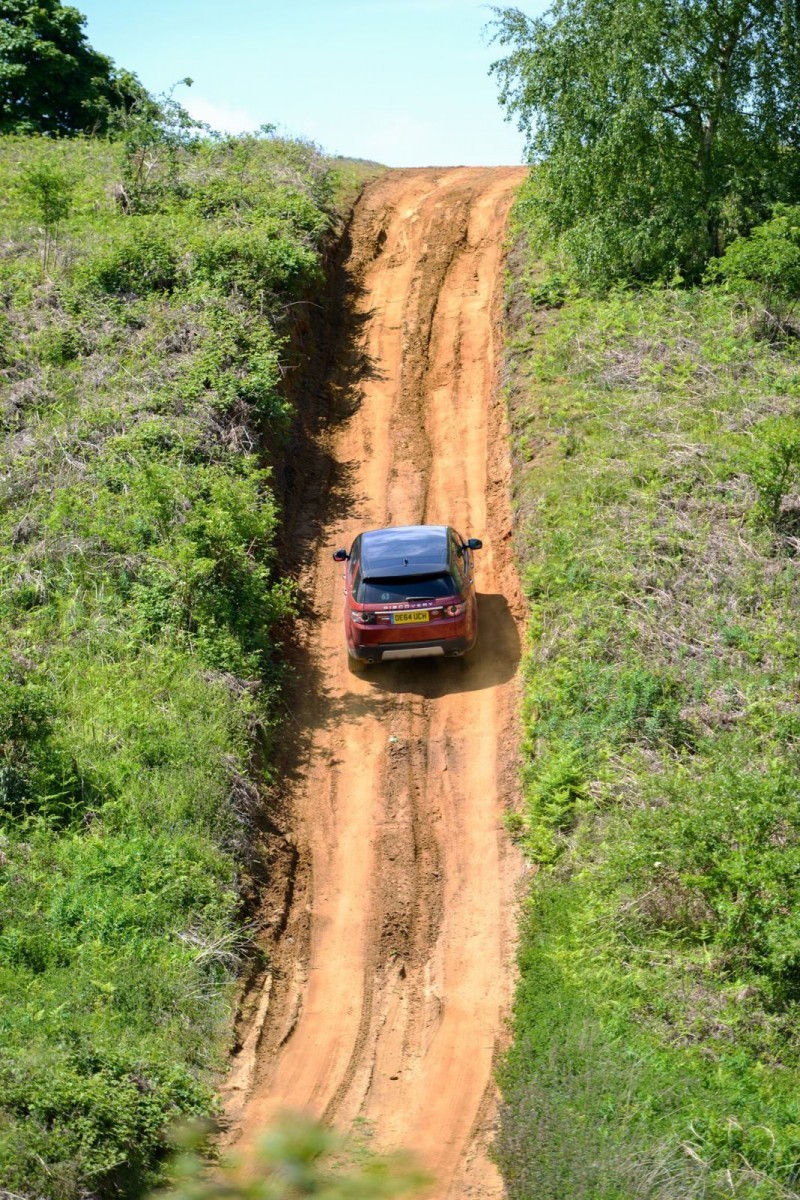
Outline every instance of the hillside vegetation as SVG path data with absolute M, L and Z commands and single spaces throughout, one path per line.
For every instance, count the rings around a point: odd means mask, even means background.
M 232 986 L 241 945 L 239 882 L 252 848 L 255 761 L 266 771 L 281 677 L 278 630 L 292 613 L 293 595 L 274 558 L 279 512 L 268 468 L 284 456 L 293 418 L 281 377 L 301 366 L 286 342 L 292 317 L 320 295 L 324 277 L 322 254 L 341 192 L 342 176 L 312 146 L 267 136 L 147 148 L 134 127 L 126 142 L 9 137 L 0 142 L 0 374 L 3 382 L 0 515 L 0 1186 L 20 1197 L 135 1196 L 154 1179 L 165 1127 L 178 1118 L 210 1111 L 214 1077 L 230 1037 Z
M 618 1200 L 705 1197 L 787 1200 L 800 1194 L 800 828 L 798 666 L 800 655 L 800 342 L 788 327 L 725 287 L 630 289 L 583 297 L 540 267 L 541 243 L 530 244 L 530 208 L 524 192 L 517 209 L 510 301 L 509 392 L 514 442 L 519 550 L 531 617 L 525 679 L 525 804 L 514 829 L 539 871 L 524 909 L 513 1045 L 502 1071 L 504 1105 L 497 1153 L 513 1200 Z M 788 261 L 797 215 L 777 222 Z M 756 254 L 740 242 L 737 263 Z
M 800 1195 L 800 710 L 798 696 L 800 570 L 800 173 L 800 9 L 770 0 L 559 0 L 541 16 L 496 9 L 498 41 L 509 53 L 495 65 L 504 107 L 519 119 L 535 169 L 516 206 L 509 300 L 509 391 L 515 451 L 518 542 L 530 612 L 524 710 L 524 807 L 512 824 L 538 870 L 523 916 L 513 1044 L 501 1071 L 504 1103 L 497 1153 L 513 1200 L 789 1200 Z

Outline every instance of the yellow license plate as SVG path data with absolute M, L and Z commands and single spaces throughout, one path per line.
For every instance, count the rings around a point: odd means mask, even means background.
M 409 624 L 424 623 L 429 621 L 429 612 L 425 610 L 418 611 L 398 612 L 393 613 L 393 624 Z

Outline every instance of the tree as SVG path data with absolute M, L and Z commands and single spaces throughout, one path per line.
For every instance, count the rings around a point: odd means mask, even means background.
M 773 202 L 800 200 L 800 4 L 795 0 L 557 0 L 543 18 L 530 18 L 516 8 L 495 9 L 497 41 L 512 51 L 492 66 L 500 85 L 500 102 L 526 133 L 530 160 L 541 164 L 535 207 L 584 277 L 600 280 L 665 277 L 677 270 L 694 280 L 729 239 L 766 217 Z
M 157 205 L 163 193 L 177 184 L 181 153 L 195 149 L 204 137 L 214 138 L 219 136 L 209 126 L 193 117 L 175 98 L 175 91 L 181 84 L 191 88 L 193 80 L 185 76 L 164 93 L 154 97 L 144 92 L 128 107 L 119 107 L 112 116 L 110 127 L 111 134 L 121 140 L 123 148 L 123 182 L 117 192 L 117 200 L 125 213 L 140 212 Z
M 46 163 L 24 170 L 20 183 L 20 189 L 30 204 L 42 226 L 43 236 L 43 268 L 46 273 L 51 250 L 57 246 L 59 224 L 70 215 L 76 180 L 65 171 Z
M 0 0 L 0 133 L 44 133 L 54 135 L 105 132 L 112 112 L 120 107 L 127 108 L 144 93 L 141 85 L 131 73 L 117 69 L 110 58 L 95 51 L 89 44 L 83 31 L 86 20 L 77 9 L 63 6 L 59 0 Z

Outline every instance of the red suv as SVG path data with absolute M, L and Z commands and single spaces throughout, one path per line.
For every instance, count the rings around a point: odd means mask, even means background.
M 418 526 L 391 527 L 358 534 L 349 553 L 342 548 L 333 554 L 335 561 L 345 563 L 345 634 L 350 658 L 368 662 L 407 658 L 464 654 L 474 646 L 477 636 L 477 605 L 473 577 L 473 552 L 481 548 L 483 543 L 474 537 L 465 541 L 451 526 Z

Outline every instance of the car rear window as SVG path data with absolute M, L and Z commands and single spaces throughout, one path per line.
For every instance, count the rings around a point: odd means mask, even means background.
M 402 602 L 408 600 L 437 599 L 452 596 L 458 593 L 458 589 L 451 575 L 444 573 L 434 576 L 408 576 L 397 578 L 359 580 L 356 587 L 355 599 L 360 603 L 373 604 Z

